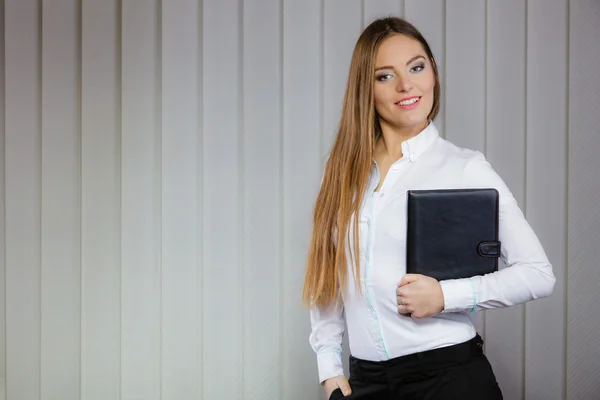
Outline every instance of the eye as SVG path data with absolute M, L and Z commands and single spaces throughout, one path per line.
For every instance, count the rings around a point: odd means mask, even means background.
M 410 72 L 420 72 L 425 69 L 425 65 L 423 64 L 418 64 L 411 68 Z
M 387 73 L 385 74 L 377 75 L 376 80 L 380 82 L 385 82 L 390 80 L 393 78 L 392 74 Z

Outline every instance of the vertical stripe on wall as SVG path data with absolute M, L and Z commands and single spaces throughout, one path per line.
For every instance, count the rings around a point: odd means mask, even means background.
M 243 89 L 244 165 L 243 220 L 244 232 L 244 339 L 243 346 L 244 378 L 243 399 L 255 400 L 282 397 L 281 326 L 282 294 L 281 282 L 282 244 L 281 182 L 282 174 L 281 151 L 282 109 L 281 102 L 282 66 L 281 53 L 282 29 L 282 0 L 246 0 L 244 4 Z
M 487 19 L 487 107 L 486 111 L 487 125 L 487 158 L 512 192 L 522 210 L 525 211 L 525 150 L 526 146 L 525 115 L 526 97 L 525 74 L 526 37 L 525 24 L 525 0 L 510 0 L 502 2 L 488 2 Z M 524 306 L 514 307 L 486 312 L 486 350 L 506 398 L 511 399 L 519 399 L 523 398 L 524 316 Z M 512 21 L 511 29 L 507 29 L 506 21 Z
M 317 385 L 318 378 L 314 356 L 307 357 L 312 351 L 308 342 L 310 327 L 307 309 L 302 306 L 300 302 L 312 225 L 312 207 L 320 184 L 322 155 L 320 146 L 322 113 L 321 109 L 321 46 L 323 33 L 321 21 L 323 17 L 322 0 L 308 0 L 304 1 L 286 0 L 283 5 L 283 140 L 283 166 L 283 261 L 282 265 L 283 315 L 282 323 L 283 345 L 283 394 L 280 398 L 292 400 L 317 399 L 323 390 Z
M 600 390 L 600 319 L 597 314 L 600 301 L 600 281 L 598 277 L 598 239 L 600 235 L 600 209 L 597 204 L 600 197 L 600 181 L 597 176 L 600 169 L 600 142 L 599 138 L 600 114 L 597 109 L 600 102 L 600 47 L 597 42 L 600 35 L 600 3 L 596 1 L 570 1 L 569 17 L 570 40 L 569 45 L 569 106 L 568 127 L 569 131 L 568 188 L 568 234 L 567 339 L 567 399 L 596 399 Z
M 81 320 L 81 398 L 88 400 L 120 399 L 121 382 L 121 170 L 121 113 L 120 4 L 118 0 L 103 1 L 83 0 L 82 9 L 82 106 L 81 153 L 82 175 L 81 191 L 81 254 L 82 258 L 81 273 Z
M 6 208 L 5 173 L 5 162 L 0 162 L 0 400 L 6 400 L 6 295 L 6 223 L 5 212 Z M 5 29 L 0 29 L 0 158 L 2 161 L 6 160 L 5 153 Z M 0 24 L 5 27 L 5 13 L 4 0 L 0 0 Z
M 203 114 L 204 148 L 210 150 L 203 153 L 203 223 L 203 264 L 208 267 L 204 268 L 202 289 L 204 326 L 203 333 L 202 362 L 207 368 L 203 368 L 202 387 L 202 399 L 223 398 L 242 398 L 243 342 L 243 319 L 244 274 L 243 241 L 243 149 L 244 137 L 242 115 L 242 79 L 243 63 L 242 52 L 243 24 L 242 20 L 243 4 L 241 0 L 204 1 L 203 18 L 203 98 L 204 110 Z
M 162 260 L 162 400 L 199 399 L 202 370 L 200 351 L 202 327 L 201 302 L 202 254 L 200 221 L 202 206 L 202 157 L 200 115 L 200 86 L 202 74 L 200 54 L 202 41 L 201 32 L 201 11 L 199 3 L 181 0 L 162 3 L 161 42 L 162 58 Z
M 41 195 L 41 398 L 45 400 L 76 400 L 80 398 L 80 334 L 81 254 L 80 247 L 81 205 L 80 104 L 80 2 L 76 0 L 50 0 L 45 2 L 42 11 L 42 91 Z
M 567 119 L 568 99 L 567 95 L 568 25 L 567 0 L 528 0 L 527 5 L 527 66 L 526 187 L 526 213 L 528 220 L 540 239 L 553 266 L 556 282 L 554 294 L 549 298 L 527 304 L 525 324 L 525 399 L 530 400 L 556 400 L 564 398 L 565 382 L 565 314 L 566 242 L 564 233 L 567 229 Z
M 473 100 L 485 98 L 485 86 L 486 14 L 486 3 L 479 0 L 455 0 L 446 11 L 446 21 L 445 46 L 446 50 L 445 91 L 442 97 L 446 106 L 446 117 L 445 121 L 446 139 L 459 146 L 485 152 L 485 102 Z
M 6 390 L 8 399 L 36 399 L 40 397 L 40 329 L 41 295 L 40 291 L 41 275 L 40 243 L 41 229 L 41 85 L 41 1 L 36 0 L 8 1 L 5 6 L 5 94 L 5 154 L 6 260 Z
M 161 157 L 160 38 L 160 0 L 135 0 L 123 2 L 121 20 L 122 27 L 121 70 L 122 89 L 121 160 L 121 202 L 122 210 L 121 293 L 122 303 L 121 326 L 122 340 L 121 363 L 121 399 L 161 400 L 161 203 Z

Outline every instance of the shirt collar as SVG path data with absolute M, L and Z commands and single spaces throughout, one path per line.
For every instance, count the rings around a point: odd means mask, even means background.
M 425 129 L 415 136 L 403 142 L 402 143 L 403 158 L 395 162 L 397 163 L 406 158 L 412 163 L 419 157 L 428 150 L 439 136 L 438 131 L 433 122 L 430 122 L 428 126 Z M 376 168 L 372 170 L 371 180 L 376 175 Z M 375 167 L 377 166 L 376 160 L 373 160 Z M 374 186 L 371 190 L 375 190 Z
M 425 129 L 415 136 L 403 142 L 402 143 L 402 149 L 403 155 L 413 162 L 427 150 L 439 136 L 438 131 L 433 122 L 430 122 L 428 126 Z

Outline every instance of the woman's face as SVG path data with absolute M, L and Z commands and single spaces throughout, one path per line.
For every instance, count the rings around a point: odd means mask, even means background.
M 408 36 L 397 34 L 384 40 L 380 46 L 376 55 L 375 66 L 374 98 L 375 108 L 380 117 L 380 124 L 392 128 L 405 128 L 426 125 L 428 116 L 432 110 L 434 98 L 435 75 L 430 61 L 420 42 Z

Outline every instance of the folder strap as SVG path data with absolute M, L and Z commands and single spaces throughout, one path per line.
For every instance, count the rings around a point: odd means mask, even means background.
M 482 257 L 491 258 L 496 258 L 500 257 L 501 251 L 501 241 L 484 241 L 478 244 L 477 250 L 478 254 Z

